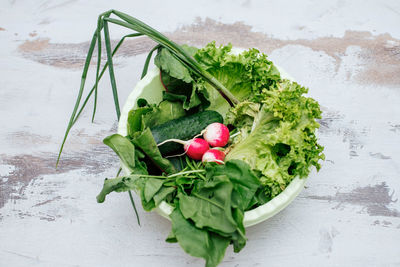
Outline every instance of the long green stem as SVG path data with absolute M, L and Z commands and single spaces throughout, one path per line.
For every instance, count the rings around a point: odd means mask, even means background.
M 142 79 L 144 78 L 147 73 L 149 65 L 153 52 L 159 48 L 161 46 L 159 45 L 156 46 L 151 50 L 150 51 L 145 61 L 145 62 L 142 73 L 141 78 Z
M 132 195 L 131 191 L 128 191 L 130 200 L 136 216 L 138 225 L 141 226 L 140 220 L 136 206 Z
M 95 84 L 89 92 L 81 107 L 79 111 L 75 117 L 73 124 L 75 124 L 80 115 L 83 111 L 85 107 L 91 96 L 95 90 Z M 133 33 L 135 34 L 129 34 L 122 37 L 115 47 L 112 53 L 112 56 L 114 56 L 120 47 L 123 43 L 126 38 L 142 36 L 144 34 L 137 33 Z M 108 67 L 108 62 L 106 62 L 101 71 L 98 78 L 98 81 L 100 81 L 103 75 L 104 74 Z
M 206 171 L 201 169 L 199 170 L 192 170 L 188 171 L 180 172 L 167 176 L 167 178 L 170 178 L 183 175 L 194 173 L 199 173 L 204 172 Z
M 114 10 L 110 11 L 124 21 L 113 19 L 108 17 L 104 18 L 105 20 L 118 25 L 138 31 L 143 33 L 164 47 L 170 50 L 177 58 L 180 61 L 191 70 L 211 84 L 214 88 L 218 90 L 223 97 L 232 105 L 238 104 L 239 100 L 214 77 L 202 68 L 200 64 L 180 46 L 170 40 L 165 36 L 148 25 L 124 13 Z
M 97 34 L 97 43 L 98 53 L 97 58 L 96 77 L 95 84 L 94 88 L 95 88 L 94 102 L 92 118 L 92 123 L 94 120 L 97 106 L 98 88 L 98 83 L 100 79 L 99 76 L 100 67 L 101 63 L 101 56 L 102 52 L 101 41 L 101 32 L 100 30 L 102 26 L 102 22 L 100 18 L 98 19 Z
M 119 104 L 117 88 L 115 79 L 113 63 L 112 59 L 111 48 L 110 38 L 108 26 L 108 22 L 104 20 L 104 29 L 105 43 L 107 56 L 107 60 L 109 64 L 108 70 L 109 69 L 110 80 L 112 88 L 113 95 L 116 112 L 118 120 L 119 120 L 120 116 L 120 108 Z
M 82 73 L 81 80 L 80 88 L 79 90 L 77 99 L 72 113 L 65 133 L 60 149 L 57 160 L 56 165 L 57 168 L 60 159 L 61 153 L 63 149 L 66 139 L 71 128 L 73 124 L 76 113 L 79 107 L 83 92 L 87 75 L 88 70 L 93 53 L 96 42 L 97 36 L 97 30 L 96 30 L 92 38 L 87 56 L 85 62 L 84 68 Z

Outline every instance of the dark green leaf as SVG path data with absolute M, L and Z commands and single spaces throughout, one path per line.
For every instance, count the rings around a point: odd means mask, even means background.
M 148 178 L 146 182 L 145 181 L 144 192 L 144 197 L 147 203 L 148 202 L 149 202 L 160 189 L 162 187 L 164 180 L 152 178 Z
M 153 198 L 156 206 L 158 206 L 169 194 L 173 193 L 176 189 L 173 187 L 163 187 L 156 193 Z
M 152 134 L 149 128 L 146 128 L 143 132 L 135 134 L 135 135 L 132 141 L 138 147 L 139 147 L 146 156 L 163 172 L 170 174 L 175 172 L 175 168 L 169 160 L 163 158 L 155 142 Z
M 214 168 L 214 175 L 227 175 L 233 184 L 232 205 L 241 209 L 242 210 L 246 210 L 254 196 L 255 193 L 261 184 L 259 180 L 255 175 L 251 169 L 249 165 L 242 161 L 238 160 L 230 160 L 225 163 L 225 165 L 221 165 Z
M 162 48 L 159 49 L 154 61 L 156 66 L 162 70 L 168 73 L 170 76 L 183 81 L 190 84 L 193 80 L 189 71 L 186 66 L 184 66 L 168 49 Z M 193 56 L 197 50 L 197 48 L 191 47 L 185 45 L 181 47 L 189 53 L 189 54 Z
M 196 227 L 201 228 L 207 227 L 219 232 L 227 234 L 230 234 L 236 231 L 237 225 L 232 216 L 231 211 L 231 196 L 233 187 L 227 176 L 222 175 L 220 176 L 214 176 L 212 181 L 197 184 L 199 189 L 190 196 L 187 196 L 182 194 L 178 195 L 181 211 L 186 219 L 192 219 L 195 223 Z
M 131 138 L 137 132 L 142 130 L 142 116 L 147 113 L 153 111 L 153 108 L 149 107 L 141 107 L 136 109 L 132 109 L 128 114 L 127 127 L 128 134 Z
M 133 172 L 135 168 L 135 147 L 127 138 L 122 136 L 118 134 L 114 134 L 112 135 L 107 137 L 103 140 L 104 144 L 105 144 L 111 148 L 119 157 L 126 167 L 127 166 L 130 170 L 132 172 Z
M 106 195 L 107 195 L 112 192 L 123 192 L 131 190 L 138 190 L 140 185 L 140 181 L 139 176 L 135 175 L 136 176 L 126 177 L 119 177 L 112 179 L 105 179 L 103 187 L 101 191 L 97 197 L 97 202 L 101 203 L 105 201 Z
M 146 127 L 152 128 L 153 127 L 164 123 L 171 120 L 185 116 L 185 111 L 182 106 L 182 104 L 178 102 L 173 102 L 167 101 L 163 100 L 165 101 L 160 102 L 160 104 L 150 112 L 143 115 L 142 123 Z
M 222 261 L 226 249 L 230 242 L 229 238 L 225 238 L 217 234 L 200 229 L 196 227 L 189 221 L 185 219 L 180 211 L 178 203 L 177 206 L 171 214 L 170 217 L 172 221 L 172 230 L 173 234 L 171 240 L 176 239 L 185 252 L 193 256 L 204 258 L 206 261 L 206 267 L 215 267 Z

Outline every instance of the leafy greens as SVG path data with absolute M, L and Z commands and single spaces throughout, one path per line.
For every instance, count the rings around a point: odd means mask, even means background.
M 97 198 L 101 203 L 109 193 L 134 190 L 140 195 L 143 208 L 148 212 L 164 201 L 173 206 L 171 215 L 172 229 L 166 241 L 179 243 L 183 250 L 193 256 L 205 258 L 206 266 L 217 266 L 222 259 L 228 245 L 232 243 L 234 252 L 239 252 L 246 244 L 245 229 L 243 222 L 245 211 L 266 203 L 281 192 L 296 176 L 305 177 L 309 174 L 311 165 L 320 168 L 319 160 L 324 159 L 323 147 L 318 144 L 315 132 L 319 125 L 316 119 L 320 118 L 321 113 L 318 103 L 314 100 L 305 96 L 307 89 L 294 82 L 282 79 L 277 69 L 267 57 L 254 48 L 239 54 L 233 54 L 231 45 L 217 47 L 214 42 L 201 49 L 185 46 L 181 48 L 193 56 L 204 69 L 215 77 L 241 102 L 231 106 L 222 95 L 178 60 L 175 55 L 165 48 L 159 48 L 154 62 L 160 69 L 161 78 L 166 90 L 163 96 L 164 100 L 157 105 L 151 105 L 143 100 L 138 100 L 138 108 L 131 110 L 128 116 L 128 137 L 114 135 L 105 139 L 105 143 L 113 149 L 129 169 L 130 175 L 105 180 L 103 188 Z M 189 159 L 185 156 L 168 160 L 162 156 L 149 128 L 157 125 L 205 109 L 216 110 L 224 115 L 226 122 L 235 128 L 236 133 L 226 150 L 227 155 L 223 166 L 213 163 L 201 164 Z

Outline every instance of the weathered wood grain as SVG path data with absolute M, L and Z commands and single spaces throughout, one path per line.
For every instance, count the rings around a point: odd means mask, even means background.
M 268 54 L 270 58 L 303 84 L 310 88 L 309 94 L 320 102 L 324 111 L 319 134 L 327 157 L 320 172 L 311 175 L 305 189 L 292 205 L 273 218 L 247 230 L 248 244 L 240 254 L 235 254 L 229 249 L 221 266 L 400 266 L 400 197 L 400 27 L 400 7 L 396 1 L 364 1 L 316 3 L 308 0 L 294 3 L 266 1 L 207 1 L 200 3 L 147 1 L 133 6 L 123 1 L 96 1 L 95 5 L 78 0 L 57 2 L 42 0 L 34 3 L 11 1 L 0 6 L 0 172 L 0 266 L 203 266 L 203 261 L 186 255 L 177 245 L 163 242 L 170 229 L 170 223 L 156 214 L 139 210 L 143 226 L 137 226 L 127 194 L 111 194 L 105 204 L 96 204 L 95 199 L 104 178 L 114 176 L 118 168 L 118 161 L 111 151 L 100 143 L 103 138 L 117 129 L 109 82 L 106 76 L 99 89 L 99 111 L 94 124 L 90 123 L 92 103 L 72 132 L 59 168 L 54 168 L 58 148 L 77 93 L 81 69 L 97 14 L 112 7 L 140 17 L 178 42 L 201 46 L 214 39 L 220 44 L 230 42 L 239 47 L 255 47 Z M 127 41 L 116 57 L 117 82 L 122 102 L 138 80 L 146 52 L 155 44 L 145 37 Z M 115 40 L 124 33 L 113 27 L 112 35 Z M 88 81 L 93 81 L 93 70 Z

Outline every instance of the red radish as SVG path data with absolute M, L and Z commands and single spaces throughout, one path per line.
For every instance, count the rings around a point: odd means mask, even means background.
M 201 160 L 203 156 L 204 153 L 208 150 L 209 150 L 209 144 L 204 139 L 200 138 L 194 138 L 194 139 L 187 141 L 185 145 L 184 144 L 184 149 L 189 157 L 196 160 Z
M 229 130 L 224 124 L 218 123 L 213 123 L 209 125 L 208 125 L 204 131 L 203 132 L 203 136 L 206 141 L 213 147 L 223 147 L 228 143 L 230 136 Z
M 209 144 L 204 139 L 200 138 L 194 138 L 192 139 L 187 141 L 183 141 L 178 139 L 169 139 L 157 145 L 159 146 L 165 143 L 170 141 L 182 144 L 184 147 L 185 153 L 191 158 L 197 160 L 201 160 L 204 153 L 208 150 L 209 150 Z
M 202 162 L 215 162 L 218 164 L 224 164 L 225 154 L 223 151 L 216 149 L 210 149 L 206 152 L 205 152 L 202 158 Z

